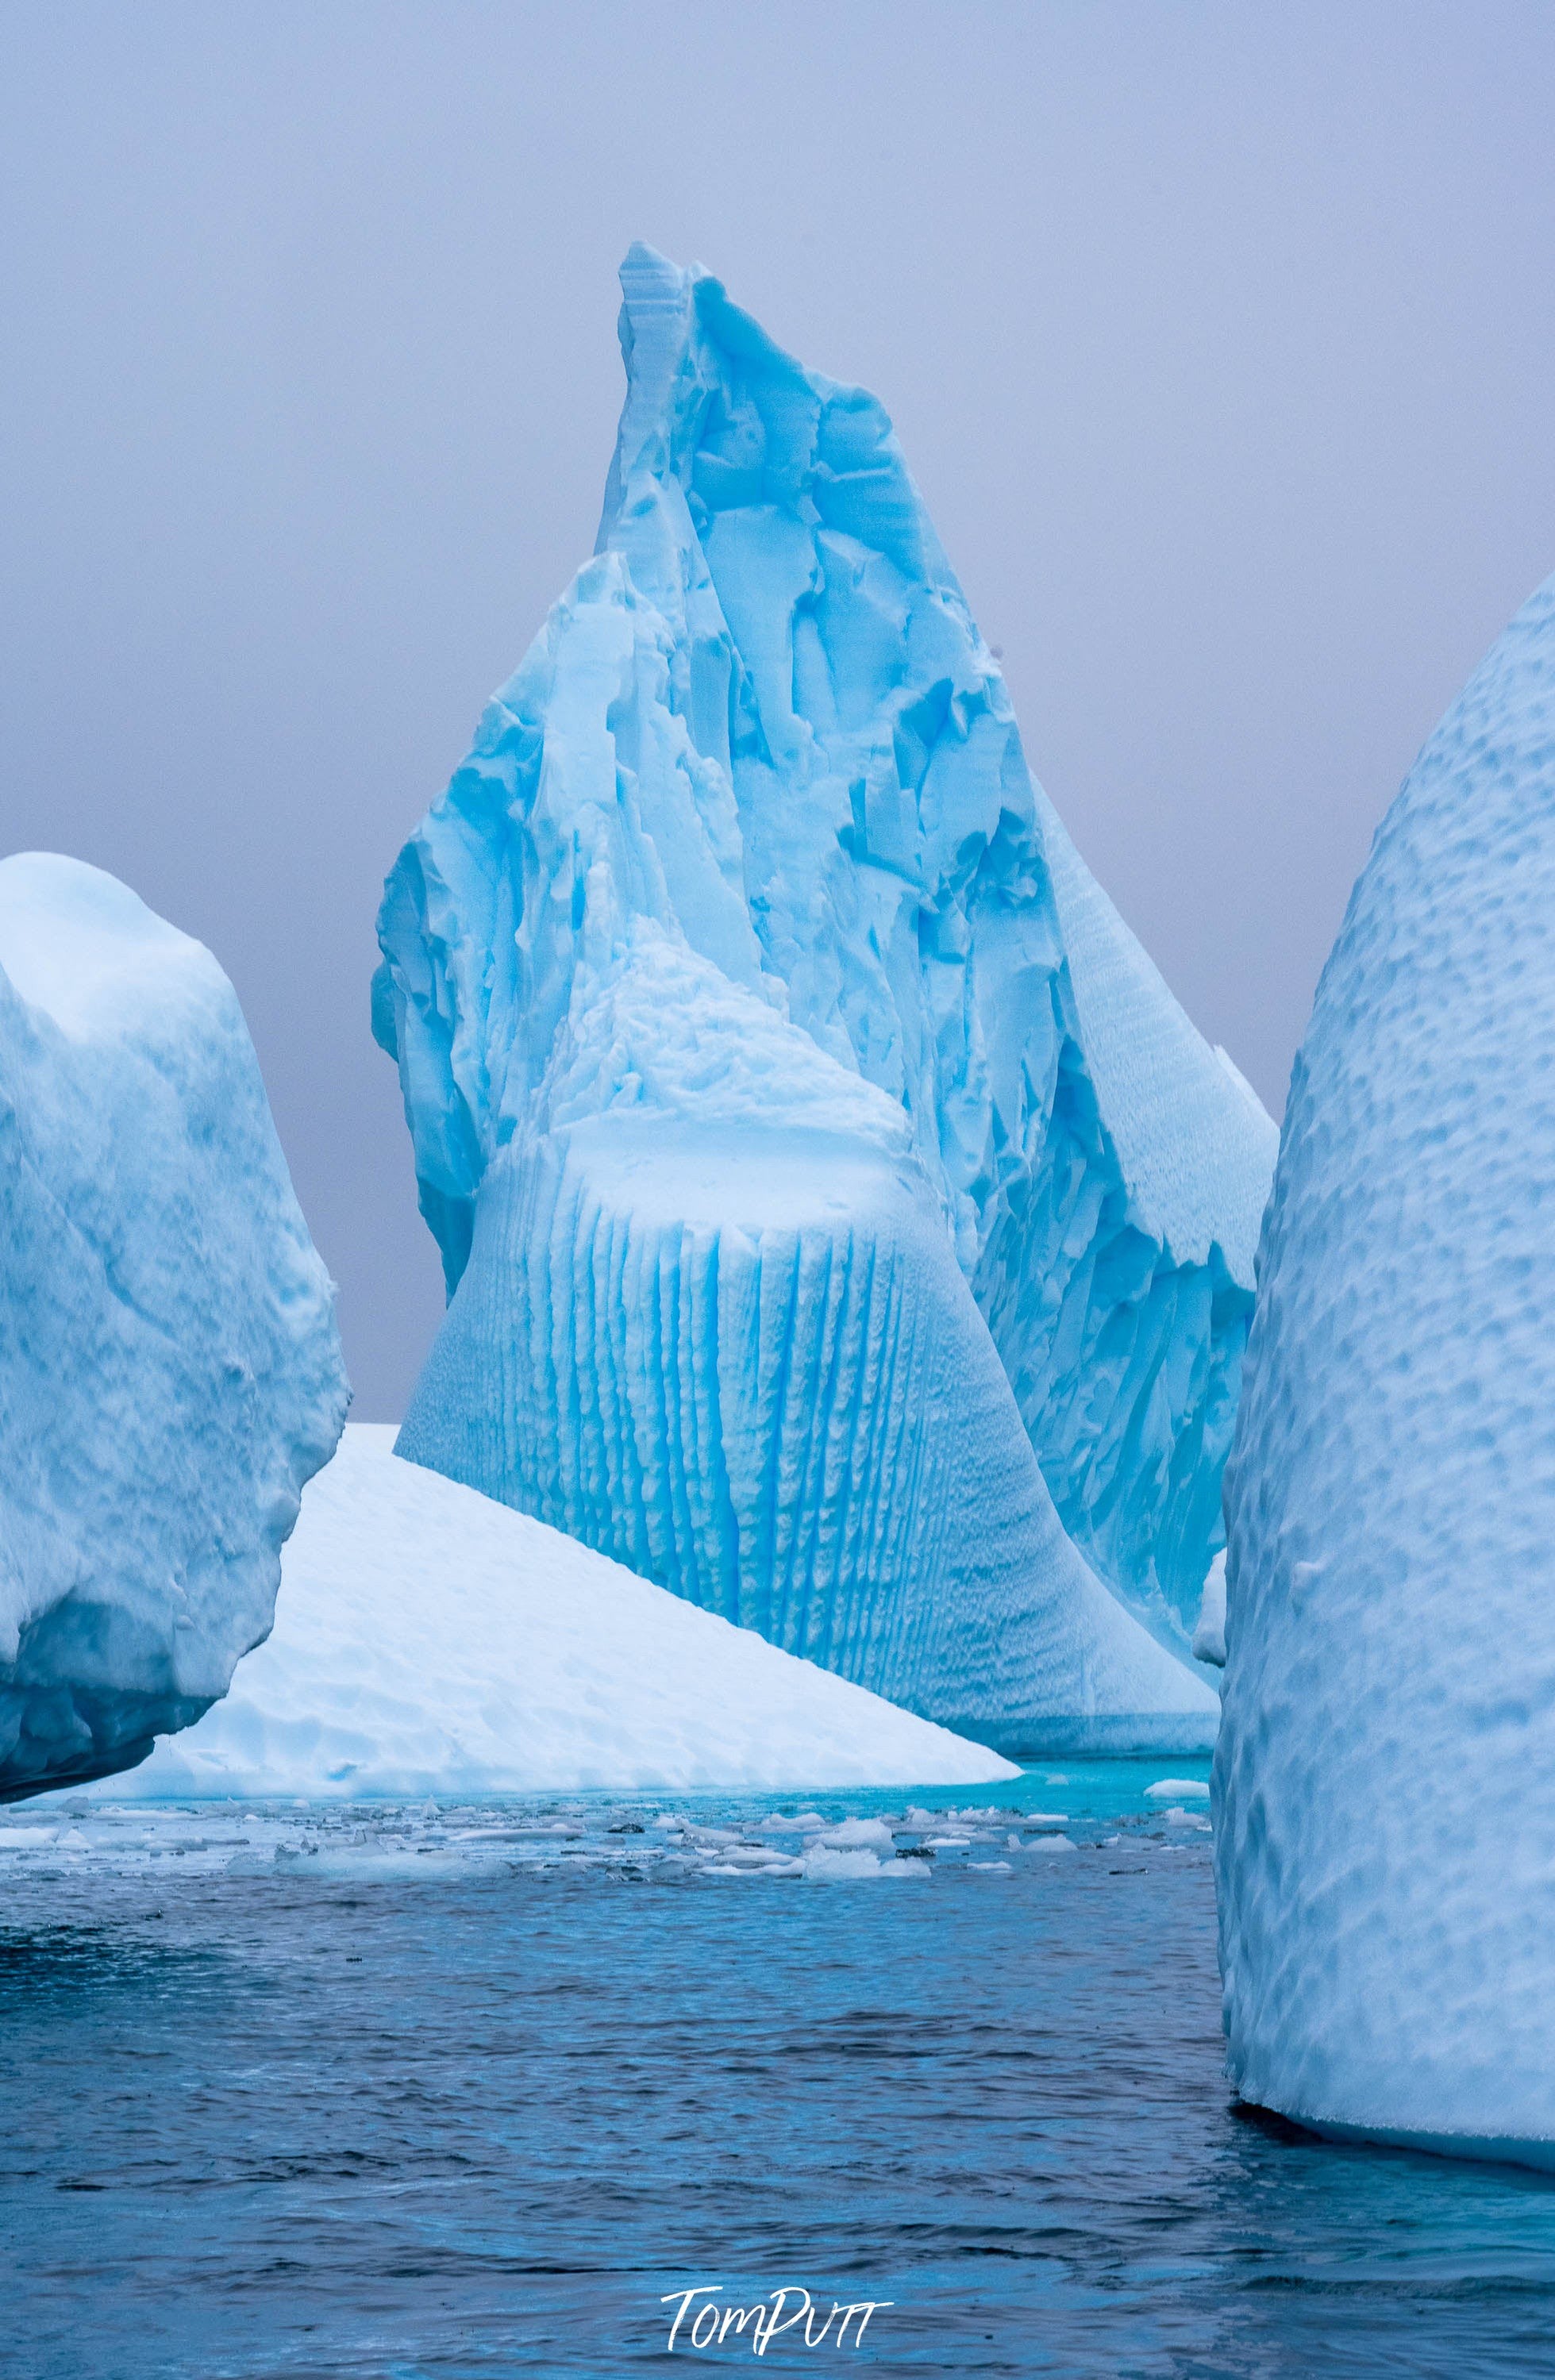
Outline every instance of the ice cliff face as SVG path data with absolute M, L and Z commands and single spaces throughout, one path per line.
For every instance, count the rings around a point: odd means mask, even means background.
M 297 1515 L 301 1487 L 334 1448 L 347 1401 L 327 1279 L 298 1211 L 236 994 L 208 952 L 156 917 L 111 876 L 54 855 L 24 855 L 0 862 L 0 1801 L 133 1767 L 157 1734 L 190 1724 L 226 1689 L 236 1660 L 270 1631 L 283 1543 Z
M 597 550 L 484 717 L 471 753 L 402 855 L 384 893 L 375 1027 L 399 1063 L 424 1211 L 443 1247 L 451 1311 L 406 1424 L 404 1451 L 526 1507 L 665 1583 L 917 1706 L 977 1728 L 1172 1706 L 1212 1716 L 1212 1697 L 1156 1643 L 1184 1658 L 1212 1552 L 1274 1129 L 1233 1070 L 1202 1042 L 1084 868 L 1026 766 L 1009 700 L 874 398 L 803 370 L 711 281 L 636 249 L 623 271 L 628 390 Z
M 1260 1262 L 1260 1294 L 1227 1495 L 1229 1542 L 1224 1720 L 1217 1754 L 1218 1861 L 1230 2074 L 1244 2096 L 1318 2126 L 1555 2163 L 1555 579 L 1531 598 L 1434 735 L 1381 826 L 1323 977 L 1295 1073 Z

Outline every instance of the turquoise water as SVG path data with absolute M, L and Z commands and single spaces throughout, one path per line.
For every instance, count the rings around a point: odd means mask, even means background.
M 721 2305 L 807 2287 L 820 2307 L 882 2300 L 859 2345 L 776 2338 L 761 2369 L 1003 2375 L 1555 2374 L 1555 2186 L 1537 2175 L 1320 2143 L 1233 2109 L 1221 2078 L 1209 1839 L 1193 1799 L 1170 1820 L 1143 1790 L 1164 1774 L 1203 1779 L 1203 1762 L 1063 1762 L 1010 1787 L 941 1794 L 316 1809 L 22 1805 L 0 1827 L 0 2228 L 10 2380 L 308 2380 L 308 2375 L 618 2374 L 664 2361 L 673 2293 L 722 2283 Z M 819 1882 L 790 1871 L 804 1838 L 759 1823 L 803 1813 L 890 1816 L 901 1850 L 940 1842 L 925 1874 Z M 682 1838 L 653 1822 L 668 1810 L 782 1855 L 771 1871 L 718 1875 L 739 1846 Z M 748 2333 L 703 2350 L 675 2348 L 693 2369 L 750 2362 Z M 1062 1832 L 1076 1850 L 1026 1849 Z

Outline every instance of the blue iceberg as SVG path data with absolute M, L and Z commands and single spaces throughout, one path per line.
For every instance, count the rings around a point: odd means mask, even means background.
M 236 993 L 208 951 L 159 918 L 112 877 L 65 857 L 32 854 L 0 861 L 0 1801 L 132 1767 L 160 1734 L 189 1725 L 226 1691 L 236 1661 L 271 1630 L 282 1544 L 297 1517 L 301 1488 L 334 1449 L 347 1402 L 328 1280 L 298 1210 Z
M 1215 1770 L 1222 1966 L 1231 2078 L 1244 2096 L 1321 2130 L 1555 2166 L 1555 1471 L 1550 1450 L 1555 1390 L 1555 579 L 1526 603 L 1430 739 L 1380 827 L 1322 978 L 1294 1079 L 1260 1262 L 1260 1294 L 1227 1495 L 1226 1710 Z
M 1026 764 L 1010 702 L 875 398 L 803 370 L 710 279 L 637 247 L 625 263 L 621 338 L 629 382 L 597 548 L 481 722 L 470 753 L 401 855 L 384 890 L 374 1030 L 398 1063 L 424 1214 L 443 1250 L 450 1308 L 403 1426 L 400 1451 L 530 1512 L 686 1596 L 930 1717 L 1000 1744 L 1208 1742 L 1218 1706 L 1189 1650 L 1212 1557 L 1275 1129 L 1228 1060 L 1204 1044 L 1083 866 Z

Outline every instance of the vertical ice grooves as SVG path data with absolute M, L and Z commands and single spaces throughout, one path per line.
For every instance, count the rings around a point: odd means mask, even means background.
M 465 1276 L 401 1435 L 404 1452 L 453 1474 L 504 1481 L 506 1498 L 718 1612 L 912 1706 L 1008 1736 L 1037 1693 L 1080 1717 L 1100 1697 L 1116 1707 L 1172 1708 L 1183 1671 L 1147 1640 L 1076 1563 L 1046 1496 L 1008 1386 L 932 1209 L 881 1184 L 879 1203 L 830 1196 L 822 1165 L 807 1216 L 769 1226 L 688 1218 L 651 1192 L 652 1168 L 626 1174 L 553 1143 L 507 1157 L 489 1179 Z M 734 1215 L 766 1196 L 769 1160 L 759 1146 L 711 1200 Z M 496 1428 L 457 1391 L 471 1365 L 502 1381 Z

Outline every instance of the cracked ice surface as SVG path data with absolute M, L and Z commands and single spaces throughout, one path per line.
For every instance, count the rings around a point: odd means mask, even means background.
M 406 1421 L 403 1451 L 552 1522 L 684 1595 L 916 1708 L 996 1742 L 1208 1742 L 1216 1698 L 1186 1665 L 1218 1516 L 1274 1128 L 1233 1070 L 1200 1039 L 1082 865 L 1026 765 L 1009 701 L 875 399 L 801 369 L 708 278 L 635 249 L 622 273 L 628 390 L 597 550 L 482 721 L 471 753 L 401 856 L 384 893 L 374 1026 L 399 1063 L 424 1212 L 443 1248 L 451 1308 Z
M 0 862 L 0 1800 L 124 1769 L 143 1757 L 154 1734 L 188 1726 L 226 1687 L 237 1658 L 269 1632 L 284 1541 L 306 1481 L 335 1446 L 347 1398 L 327 1278 L 298 1209 L 237 996 L 210 953 L 155 916 L 114 878 L 68 858 L 30 853 Z

